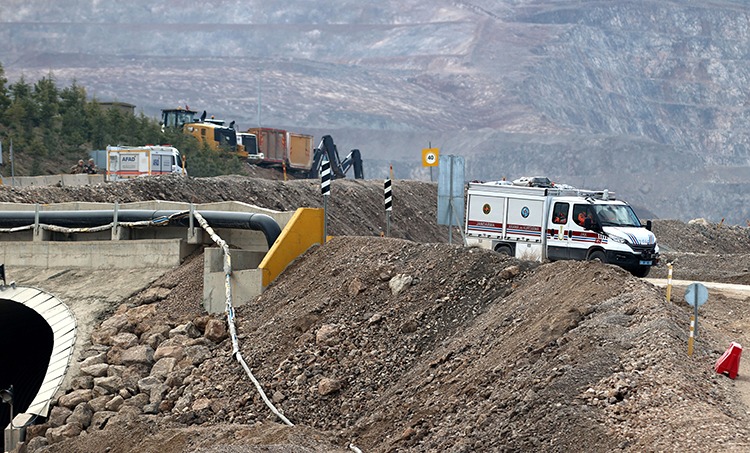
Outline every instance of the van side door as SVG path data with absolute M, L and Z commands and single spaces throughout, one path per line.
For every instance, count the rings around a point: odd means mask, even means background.
M 588 253 L 589 248 L 597 244 L 601 244 L 603 236 L 591 229 L 586 229 L 584 225 L 587 217 L 594 223 L 595 217 L 593 211 L 590 205 L 586 203 L 577 203 L 573 205 L 572 214 L 569 223 L 570 230 L 569 243 L 569 253 L 571 259 L 580 260 L 585 260 Z
M 570 215 L 570 203 L 557 201 L 553 203 L 547 225 L 547 256 L 551 261 L 569 259 L 569 252 L 568 248 L 569 232 L 568 222 Z

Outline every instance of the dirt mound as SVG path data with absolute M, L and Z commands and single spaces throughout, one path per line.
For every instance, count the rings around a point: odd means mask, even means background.
M 736 405 L 732 382 L 709 371 L 717 352 L 705 344 L 723 344 L 708 327 L 693 359 L 685 360 L 685 308 L 666 303 L 661 292 L 618 268 L 597 263 L 565 262 L 541 265 L 519 261 L 483 250 L 382 238 L 340 237 L 310 251 L 293 265 L 264 294 L 235 312 L 241 353 L 273 402 L 297 427 L 284 427 L 265 405 L 232 355 L 230 339 L 207 341 L 207 317 L 186 309 L 177 317 L 172 306 L 180 284 L 159 300 L 137 295 L 115 313 L 127 319 L 118 330 L 108 330 L 111 320 L 95 333 L 91 353 L 105 350 L 112 376 L 122 376 L 126 409 L 94 411 L 87 435 L 52 444 L 49 451 L 129 451 L 142 445 L 142 437 L 165 443 L 162 452 L 185 451 L 186 445 L 205 448 L 209 427 L 222 427 L 212 438 L 212 452 L 238 446 L 253 452 L 251 445 L 299 445 L 299 451 L 334 451 L 352 443 L 365 451 L 529 451 L 612 451 L 676 450 L 680 444 L 708 451 L 720 441 L 725 451 L 742 451 L 748 415 Z M 147 390 L 158 364 L 125 367 L 115 359 L 124 353 L 118 339 L 131 332 L 141 344 L 151 344 L 162 361 L 176 344 L 190 351 L 160 379 L 161 391 Z M 96 377 L 90 385 L 94 398 L 84 404 L 95 406 L 119 397 L 100 390 Z M 159 287 L 169 287 L 178 278 L 184 285 L 189 271 L 165 277 Z M 132 436 L 113 446 L 112 438 L 121 435 L 123 422 Z M 294 438 L 299 429 L 310 430 L 305 444 Z M 158 326 L 163 326 L 162 338 L 152 344 Z M 141 401 L 144 414 L 128 402 Z M 190 324 L 201 329 L 189 335 Z
M 657 238 L 663 253 L 677 252 L 682 253 L 709 254 L 750 254 L 750 228 L 734 225 L 713 224 L 705 221 L 695 221 L 689 223 L 673 220 L 654 220 L 653 225 L 653 231 Z
M 267 407 L 233 354 L 224 317 L 204 315 L 199 301 L 202 293 L 201 256 L 197 255 L 115 309 L 91 335 L 91 346 L 82 354 L 81 373 L 58 400 L 47 423 L 29 428 L 28 451 L 151 452 L 217 451 L 344 451 L 351 443 L 365 451 L 660 451 L 697 450 L 747 451 L 749 415 L 734 382 L 713 372 L 712 365 L 729 341 L 742 340 L 749 321 L 746 301 L 715 297 L 702 312 L 700 340 L 692 357 L 686 355 L 688 317 L 693 310 L 685 304 L 666 302 L 662 291 L 614 266 L 585 262 L 534 263 L 515 260 L 489 251 L 441 243 L 446 228 L 435 226 L 436 185 L 402 181 L 396 200 L 402 213 L 393 234 L 418 241 L 377 237 L 382 224 L 382 189 L 380 181 L 338 181 L 332 211 L 337 237 L 304 253 L 263 294 L 235 311 L 240 352 L 270 400 L 296 426 L 286 427 Z M 87 188 L 37 188 L 26 190 L 0 188 L 0 200 L 17 197 L 27 201 L 134 201 L 145 197 L 201 202 L 232 198 L 279 210 L 312 205 L 320 198 L 317 182 L 260 180 L 230 177 L 201 180 L 169 178 Z M 658 221 L 653 226 L 667 256 L 685 264 L 713 263 L 712 275 L 720 271 L 723 253 L 745 250 L 747 230 Z
M 318 180 L 294 180 L 284 181 L 238 176 L 223 176 L 212 178 L 186 178 L 169 175 L 87 186 L 65 187 L 44 187 L 40 186 L 17 188 L 0 185 L 0 202 L 31 203 L 43 204 L 76 201 L 119 203 L 149 200 L 161 200 L 202 203 L 232 200 L 280 211 L 292 211 L 300 207 L 323 208 L 323 200 Z M 329 221 L 329 235 L 379 235 L 387 230 L 384 203 L 383 181 L 341 179 L 332 181 L 331 192 L 327 205 Z M 436 225 L 437 213 L 437 184 L 428 182 L 397 180 L 392 185 L 393 205 L 390 229 L 390 236 L 424 242 L 448 242 L 448 227 Z M 460 233 L 454 230 L 453 236 L 460 239 Z
M 709 351 L 703 351 L 693 364 L 684 362 L 684 311 L 666 303 L 658 291 L 616 267 L 568 261 L 539 267 L 503 258 L 489 252 L 436 245 L 402 244 L 366 239 L 343 238 L 315 251 L 251 306 L 238 311 L 238 316 L 254 320 L 242 326 L 243 346 L 252 349 L 259 373 L 273 393 L 280 392 L 285 413 L 304 424 L 339 433 L 341 443 L 351 440 L 370 451 L 412 450 L 497 450 L 608 451 L 615 447 L 635 451 L 673 448 L 674 440 L 663 433 L 679 433 L 680 442 L 702 442 L 705 437 L 716 439 L 718 427 L 691 429 L 684 418 L 725 419 L 732 409 L 731 385 L 710 375 Z M 326 378 L 340 382 L 341 390 L 321 397 L 320 384 Z M 721 435 L 747 431 L 740 422 L 725 420 Z M 330 269 L 336 281 L 308 278 L 321 268 Z M 393 290 L 395 281 L 409 282 L 398 294 Z M 704 394 L 713 394 L 712 405 L 703 401 Z

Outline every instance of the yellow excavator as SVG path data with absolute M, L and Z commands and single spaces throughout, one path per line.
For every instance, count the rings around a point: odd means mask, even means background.
M 162 109 L 162 115 L 161 124 L 163 128 L 169 128 L 182 129 L 184 132 L 193 136 L 200 141 L 207 144 L 213 151 L 227 150 L 236 154 L 241 157 L 248 158 L 248 153 L 243 144 L 238 143 L 236 130 L 234 128 L 234 120 L 229 126 L 225 126 L 223 120 L 217 120 L 212 117 L 206 120 L 206 111 L 204 111 L 200 117 L 196 118 L 197 112 L 186 108 L 179 107 L 175 109 Z

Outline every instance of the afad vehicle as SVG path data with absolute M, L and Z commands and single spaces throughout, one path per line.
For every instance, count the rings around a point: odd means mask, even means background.
M 616 198 L 609 190 L 595 191 L 581 190 L 568 186 L 556 187 L 546 178 L 520 178 L 512 183 L 507 182 L 469 183 L 468 189 L 465 231 L 467 244 L 498 251 L 522 259 L 541 260 L 595 260 L 620 266 L 639 277 L 645 277 L 659 260 L 659 249 L 649 221 L 643 225 L 629 204 Z
M 217 151 L 224 149 L 234 153 L 241 157 L 248 157 L 248 153 L 243 144 L 238 143 L 237 134 L 232 121 L 229 126 L 225 126 L 223 121 L 212 118 L 206 119 L 206 111 L 204 111 L 200 117 L 196 119 L 197 112 L 186 108 L 179 108 L 175 109 L 166 109 L 162 110 L 162 118 L 161 123 L 164 128 L 172 128 L 181 129 L 185 132 L 193 136 L 200 141 L 207 144 L 212 150 Z
M 116 146 L 106 146 L 106 181 L 113 181 L 148 176 L 154 176 L 168 174 L 176 174 L 187 176 L 181 154 L 176 148 L 166 145 L 148 145 L 138 147 Z

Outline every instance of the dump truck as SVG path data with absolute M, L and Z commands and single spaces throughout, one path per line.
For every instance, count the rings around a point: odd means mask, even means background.
M 187 176 L 187 172 L 184 165 L 180 151 L 171 146 L 148 145 L 139 147 L 117 146 L 107 146 L 106 177 L 106 181 L 116 181 L 140 177 L 168 174 L 176 174 Z
M 263 158 L 257 161 L 258 164 L 264 166 L 280 166 L 285 163 L 287 154 L 287 132 L 281 129 L 267 128 L 249 128 L 246 132 L 256 136 L 258 144 L 259 153 L 263 154 Z
M 354 149 L 342 160 L 339 156 L 337 148 L 330 135 L 323 136 L 317 149 L 313 145 L 313 136 L 291 132 L 282 129 L 266 128 L 251 128 L 247 131 L 257 136 L 259 149 L 263 157 L 255 161 L 258 165 L 270 167 L 285 167 L 288 172 L 307 178 L 318 178 L 322 162 L 329 161 L 333 178 L 344 178 L 349 169 L 353 167 L 355 179 L 363 179 L 363 165 L 359 149 Z
M 617 265 L 640 277 L 647 276 L 651 268 L 659 263 L 659 248 L 649 220 L 643 225 L 629 204 L 615 198 L 615 194 L 606 190 L 582 190 L 569 186 L 557 187 L 546 178 L 521 178 L 510 185 L 506 181 L 468 184 L 465 227 L 466 244 L 498 251 L 521 259 L 538 260 L 596 260 Z
M 304 134 L 296 133 L 281 129 L 269 128 L 249 128 L 246 133 L 253 134 L 257 137 L 259 152 L 263 157 L 255 161 L 258 165 L 273 167 L 280 167 L 285 166 L 288 171 L 305 173 L 309 172 L 312 166 L 314 157 L 313 136 Z
M 313 136 L 299 133 L 287 132 L 288 153 L 287 158 L 287 167 L 293 170 L 299 170 L 305 172 L 310 170 L 313 163 L 314 152 L 313 143 Z

